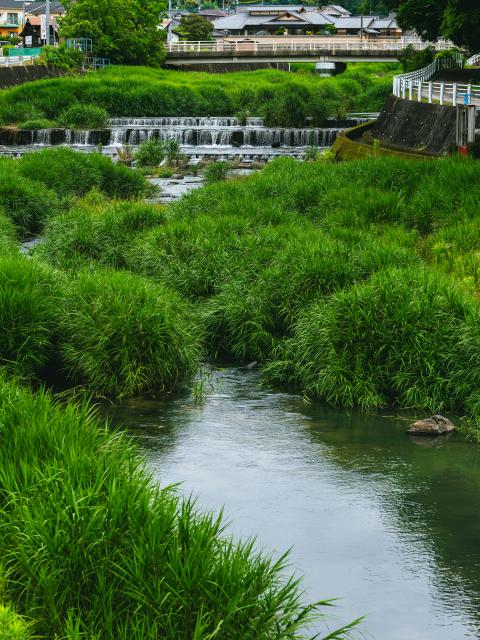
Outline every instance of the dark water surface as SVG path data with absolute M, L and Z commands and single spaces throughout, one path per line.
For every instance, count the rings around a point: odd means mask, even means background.
M 361 629 L 365 637 L 380 640 L 455 640 L 463 638 L 480 638 L 480 450 L 455 436 L 439 446 L 421 439 L 417 444 L 404 434 L 406 420 L 337 411 L 317 405 L 306 405 L 298 395 L 268 392 L 259 385 L 258 374 L 229 368 L 214 375 L 212 392 L 202 404 L 187 396 L 167 401 L 134 400 L 108 412 L 117 424 L 124 423 L 139 440 L 156 477 L 163 484 L 182 482 L 181 491 L 197 495 L 202 506 L 217 511 L 223 506 L 234 535 L 257 536 L 260 547 L 281 552 L 292 546 L 291 565 L 303 574 L 308 598 L 340 597 L 331 625 L 340 624 L 366 613 L 367 618 Z

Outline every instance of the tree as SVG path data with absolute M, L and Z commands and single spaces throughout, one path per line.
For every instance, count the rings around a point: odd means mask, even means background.
M 414 29 L 425 39 L 434 40 L 442 36 L 461 46 L 465 46 L 472 52 L 480 52 L 480 6 L 478 0 L 383 0 L 391 9 L 396 10 L 399 24 L 404 28 Z
M 70 38 L 91 38 L 93 42 L 93 53 L 97 56 L 109 58 L 118 64 L 136 64 L 159 65 L 163 62 L 166 53 L 163 44 L 165 33 L 158 29 L 161 12 L 165 10 L 165 0 L 64 0 L 66 14 L 60 25 L 60 35 Z
M 205 18 L 197 14 L 189 14 L 181 18 L 179 27 L 175 31 L 180 35 L 182 39 L 190 41 L 207 41 L 213 39 L 213 24 Z

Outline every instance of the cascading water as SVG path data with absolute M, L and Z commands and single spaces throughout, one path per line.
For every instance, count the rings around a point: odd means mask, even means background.
M 18 143 L 21 146 L 45 146 L 62 144 L 87 149 L 102 146 L 106 152 L 115 155 L 119 147 L 126 145 L 135 147 L 147 140 L 169 141 L 174 140 L 178 142 L 183 153 L 194 159 L 209 157 L 229 159 L 263 160 L 278 155 L 289 155 L 301 157 L 308 146 L 327 148 L 331 146 L 342 129 L 334 127 L 326 128 L 286 128 L 265 126 L 262 118 L 248 118 L 242 122 L 236 117 L 164 117 L 146 118 L 111 118 L 108 129 L 100 130 L 84 130 L 42 129 L 34 131 L 23 131 Z

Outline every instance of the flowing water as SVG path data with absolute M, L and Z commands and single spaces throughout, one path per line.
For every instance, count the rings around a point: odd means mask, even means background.
M 260 386 L 257 373 L 238 369 L 228 369 L 214 373 L 213 390 L 202 404 L 187 395 L 166 401 L 134 400 L 108 411 L 115 423 L 126 425 L 144 450 L 153 473 L 162 484 L 182 482 L 181 492 L 198 496 L 201 505 L 216 512 L 223 506 L 234 536 L 258 536 L 258 546 L 280 553 L 292 546 L 291 564 L 303 574 L 308 598 L 340 597 L 337 608 L 328 612 L 333 627 L 365 613 L 361 637 L 383 640 L 458 640 L 464 638 L 480 638 L 480 461 L 479 449 L 463 442 L 457 434 L 448 440 L 413 440 L 404 433 L 407 422 L 403 419 L 344 412 L 305 403 L 295 394 L 269 392 Z
M 134 148 L 143 142 L 150 140 L 166 141 L 173 140 L 179 143 L 182 152 L 194 161 L 211 159 L 232 160 L 243 162 L 265 162 L 281 154 L 302 158 L 307 147 L 315 146 L 321 149 L 329 148 L 334 142 L 339 132 L 346 127 L 357 123 L 359 119 L 338 123 L 332 122 L 331 126 L 320 128 L 309 127 L 297 128 L 266 127 L 261 118 L 248 118 L 244 123 L 233 117 L 202 118 L 194 117 L 158 117 L 154 118 L 115 118 L 110 120 L 108 129 L 98 130 L 79 130 L 57 129 L 21 130 L 16 134 L 15 143 L 0 147 L 0 153 L 19 154 L 39 147 L 65 145 L 84 151 L 95 150 L 101 145 L 104 154 L 115 156 L 120 148 L 128 145 Z

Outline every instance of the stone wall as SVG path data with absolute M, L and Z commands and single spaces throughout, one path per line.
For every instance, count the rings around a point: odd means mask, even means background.
M 0 67 L 0 88 L 6 88 L 22 84 L 30 81 L 37 80 L 65 75 L 65 71 L 55 68 L 42 65 L 31 65 L 27 66 Z

